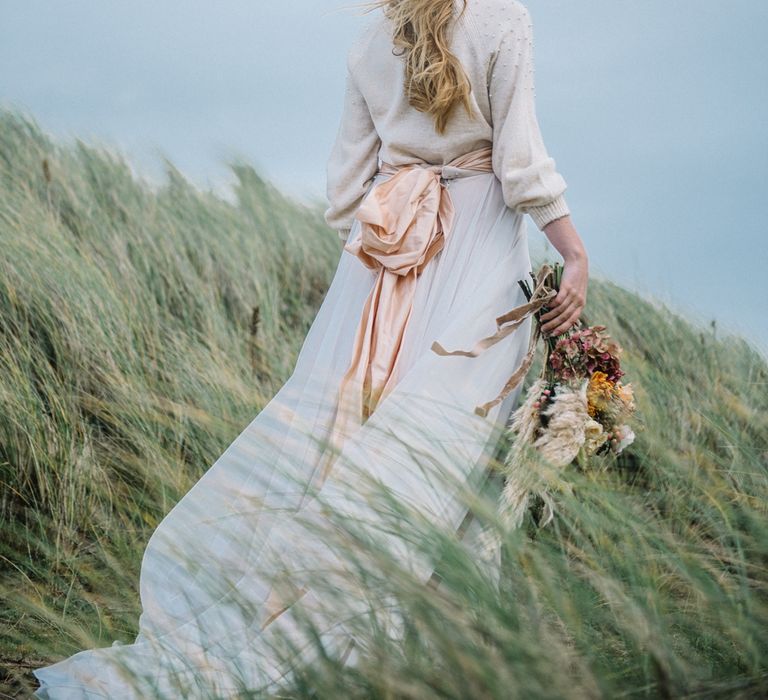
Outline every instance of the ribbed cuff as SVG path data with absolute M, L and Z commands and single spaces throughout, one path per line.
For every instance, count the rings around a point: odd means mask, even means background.
M 349 235 L 351 231 L 351 226 L 350 228 L 338 229 L 337 232 L 340 239 L 345 243 L 348 239 Z
M 543 206 L 533 207 L 527 210 L 539 230 L 543 230 L 547 224 L 556 219 L 571 214 L 563 193 L 553 201 Z

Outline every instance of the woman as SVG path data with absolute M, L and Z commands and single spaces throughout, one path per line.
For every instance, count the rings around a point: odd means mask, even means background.
M 39 698 L 121 697 L 176 696 L 203 697 L 202 687 L 220 697 L 236 694 L 239 687 L 273 687 L 286 671 L 268 643 L 273 632 L 301 637 L 295 611 L 323 612 L 320 586 L 304 566 L 309 561 L 321 572 L 345 570 L 319 534 L 329 512 L 365 517 L 371 509 L 365 475 L 435 522 L 458 530 L 468 512 L 456 485 L 476 482 L 519 395 L 520 385 L 480 417 L 473 409 L 497 393 L 527 353 L 532 318 L 478 357 L 438 354 L 432 343 L 450 349 L 468 348 L 494 330 L 495 317 L 525 301 L 516 280 L 528 277 L 530 266 L 524 215 L 528 213 L 565 259 L 562 286 L 542 318 L 545 333 L 561 334 L 576 322 L 585 303 L 588 275 L 587 257 L 563 195 L 566 184 L 545 149 L 535 115 L 532 30 L 527 7 L 514 0 L 377 0 L 370 9 L 382 9 L 357 36 L 348 54 L 344 112 L 328 164 L 326 221 L 345 243 L 333 280 L 303 345 L 292 377 L 158 526 L 145 551 L 140 582 L 143 611 L 136 643 L 84 651 L 35 673 L 41 684 Z M 391 543 L 423 583 L 434 583 L 433 570 L 403 542 Z M 347 630 L 327 619 L 326 636 L 339 649 L 351 650 Z M 445 479 L 431 480 L 425 461 L 438 468 Z

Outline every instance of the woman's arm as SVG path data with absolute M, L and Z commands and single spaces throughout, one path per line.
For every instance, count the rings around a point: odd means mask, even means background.
M 488 89 L 494 125 L 493 146 L 494 170 L 501 182 L 504 199 L 509 207 L 530 215 L 539 229 L 545 234 L 565 260 L 559 293 L 550 303 L 550 311 L 542 315 L 542 332 L 556 336 L 565 332 L 578 320 L 585 303 L 588 278 L 588 262 L 585 248 L 573 225 L 564 193 L 568 185 L 545 147 L 536 113 L 533 44 L 533 27 L 530 13 L 523 3 L 511 0 L 501 18 L 502 38 L 493 55 Z
M 325 222 L 336 231 L 343 242 L 348 239 L 354 218 L 354 214 L 370 187 L 378 168 L 378 152 L 381 144 L 366 102 L 357 85 L 352 71 L 354 58 L 351 48 L 348 54 L 345 94 L 342 114 L 326 168 L 327 182 L 326 192 L 330 204 L 325 212 Z
M 564 193 L 568 185 L 546 148 L 536 114 L 533 43 L 533 27 L 529 11 L 522 3 L 511 0 L 498 20 L 500 40 L 492 53 L 489 65 L 488 93 L 493 125 L 493 169 L 500 181 L 505 204 L 516 211 L 529 214 L 540 231 L 549 223 L 570 213 Z
M 582 241 L 571 220 L 571 216 L 567 215 L 549 222 L 542 230 L 563 258 L 564 262 L 563 273 L 558 294 L 549 304 L 550 310 L 541 315 L 543 334 L 555 336 L 565 332 L 577 322 L 585 305 L 589 275 L 588 266 L 588 257 Z

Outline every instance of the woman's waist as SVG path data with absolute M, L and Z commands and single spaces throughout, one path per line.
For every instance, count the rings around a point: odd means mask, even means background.
M 415 156 L 399 153 L 388 154 L 380 152 L 380 160 L 376 176 L 383 175 L 388 176 L 393 175 L 403 169 L 419 167 L 437 173 L 445 180 L 482 174 L 493 174 L 492 148 L 489 143 L 454 154 L 449 158 L 444 158 L 439 162 Z

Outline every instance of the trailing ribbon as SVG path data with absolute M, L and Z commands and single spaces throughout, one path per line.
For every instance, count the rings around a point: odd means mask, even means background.
M 553 270 L 548 264 L 543 264 L 536 275 L 534 288 L 530 299 L 525 303 L 496 318 L 497 329 L 495 333 L 478 341 L 471 350 L 459 350 L 447 351 L 435 340 L 430 348 L 441 356 L 455 355 L 469 357 L 475 357 L 510 334 L 520 326 L 526 318 L 533 315 L 557 294 L 557 290 L 549 285 L 549 278 Z M 475 414 L 485 417 L 491 408 L 502 401 L 516 387 L 526 374 L 533 360 L 536 344 L 540 336 L 540 328 L 537 323 L 534 331 L 531 335 L 527 352 L 517 369 L 512 374 L 496 398 L 475 408 Z
M 410 316 L 418 278 L 424 268 L 443 248 L 454 221 L 454 206 L 443 180 L 492 171 L 492 147 L 488 146 L 464 154 L 445 164 L 411 164 L 396 166 L 383 161 L 379 170 L 392 176 L 374 186 L 358 208 L 355 216 L 361 223 L 358 235 L 344 246 L 345 250 L 358 257 L 367 268 L 377 271 L 377 277 L 365 303 L 355 336 L 351 362 L 340 383 L 336 413 L 330 432 L 331 447 L 325 464 L 320 470 L 320 484 L 324 481 L 342 443 L 369 418 L 380 402 L 394 387 L 398 380 L 397 370 L 404 333 Z

